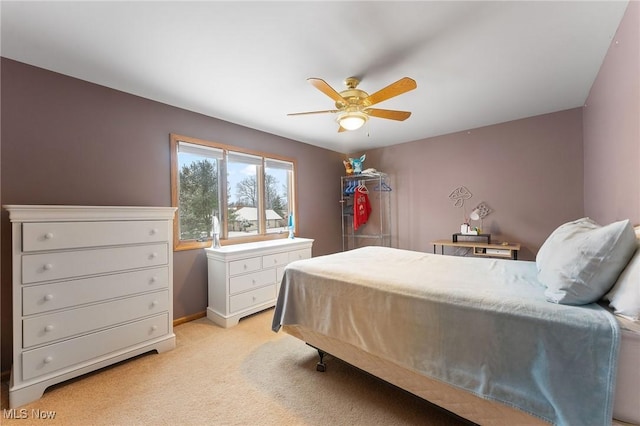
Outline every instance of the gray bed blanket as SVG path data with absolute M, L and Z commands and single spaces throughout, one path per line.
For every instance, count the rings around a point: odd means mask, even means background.
M 407 368 L 486 398 L 502 402 L 555 424 L 573 426 L 606 425 L 611 423 L 619 337 L 619 326 L 611 314 L 596 304 L 577 307 L 549 303 L 545 299 L 543 286 L 538 280 L 534 262 L 447 256 L 381 247 L 365 247 L 359 249 L 293 262 L 286 268 L 274 314 L 272 329 L 277 332 L 282 325 L 300 325 L 351 344 L 363 350 Z

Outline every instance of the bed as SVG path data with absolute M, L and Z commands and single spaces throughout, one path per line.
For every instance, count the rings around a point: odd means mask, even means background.
M 612 418 L 640 425 L 640 392 L 640 325 L 622 302 L 623 314 L 603 300 L 615 299 L 611 292 L 617 278 L 625 276 L 630 283 L 637 277 L 640 266 L 627 267 L 632 263 L 640 265 L 633 228 L 626 224 L 623 232 L 617 232 L 614 241 L 596 233 L 598 244 L 618 251 L 603 257 L 601 248 L 597 256 L 604 264 L 582 266 L 593 276 L 613 268 L 605 274 L 612 280 L 593 304 L 552 300 L 564 292 L 567 298 L 577 297 L 574 290 L 549 284 L 548 274 L 560 257 L 576 266 L 575 258 L 557 254 L 558 239 L 563 240 L 563 247 L 576 251 L 566 237 L 575 238 L 575 227 L 594 232 L 602 227 L 583 220 L 570 223 L 569 230 L 559 227 L 544 244 L 535 262 L 448 256 L 383 247 L 366 247 L 295 262 L 287 267 L 283 277 L 272 324 L 273 331 L 283 330 L 324 353 L 330 354 L 476 423 L 484 425 L 524 424 L 593 425 L 611 424 Z M 626 244 L 625 251 L 614 248 Z M 586 240 L 594 241 L 592 232 Z M 582 249 L 580 257 L 589 256 Z

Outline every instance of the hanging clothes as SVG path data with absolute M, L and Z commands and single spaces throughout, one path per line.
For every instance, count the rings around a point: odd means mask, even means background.
M 353 223 L 354 231 L 358 229 L 362 225 L 366 223 L 371 212 L 371 207 L 366 187 L 362 186 L 357 186 L 354 195 L 354 214 Z

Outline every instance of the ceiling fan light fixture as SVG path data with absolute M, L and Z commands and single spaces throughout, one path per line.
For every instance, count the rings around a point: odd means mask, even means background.
M 342 114 L 338 117 L 338 122 L 343 129 L 347 130 L 356 130 L 360 128 L 365 124 L 369 117 L 364 113 L 357 111 L 352 111 L 350 112 L 346 112 Z

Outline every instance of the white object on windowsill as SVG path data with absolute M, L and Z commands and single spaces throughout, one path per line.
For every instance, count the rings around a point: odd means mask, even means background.
M 219 236 L 220 232 L 220 226 L 218 218 L 214 215 L 212 219 L 212 247 L 215 248 L 221 248 Z

